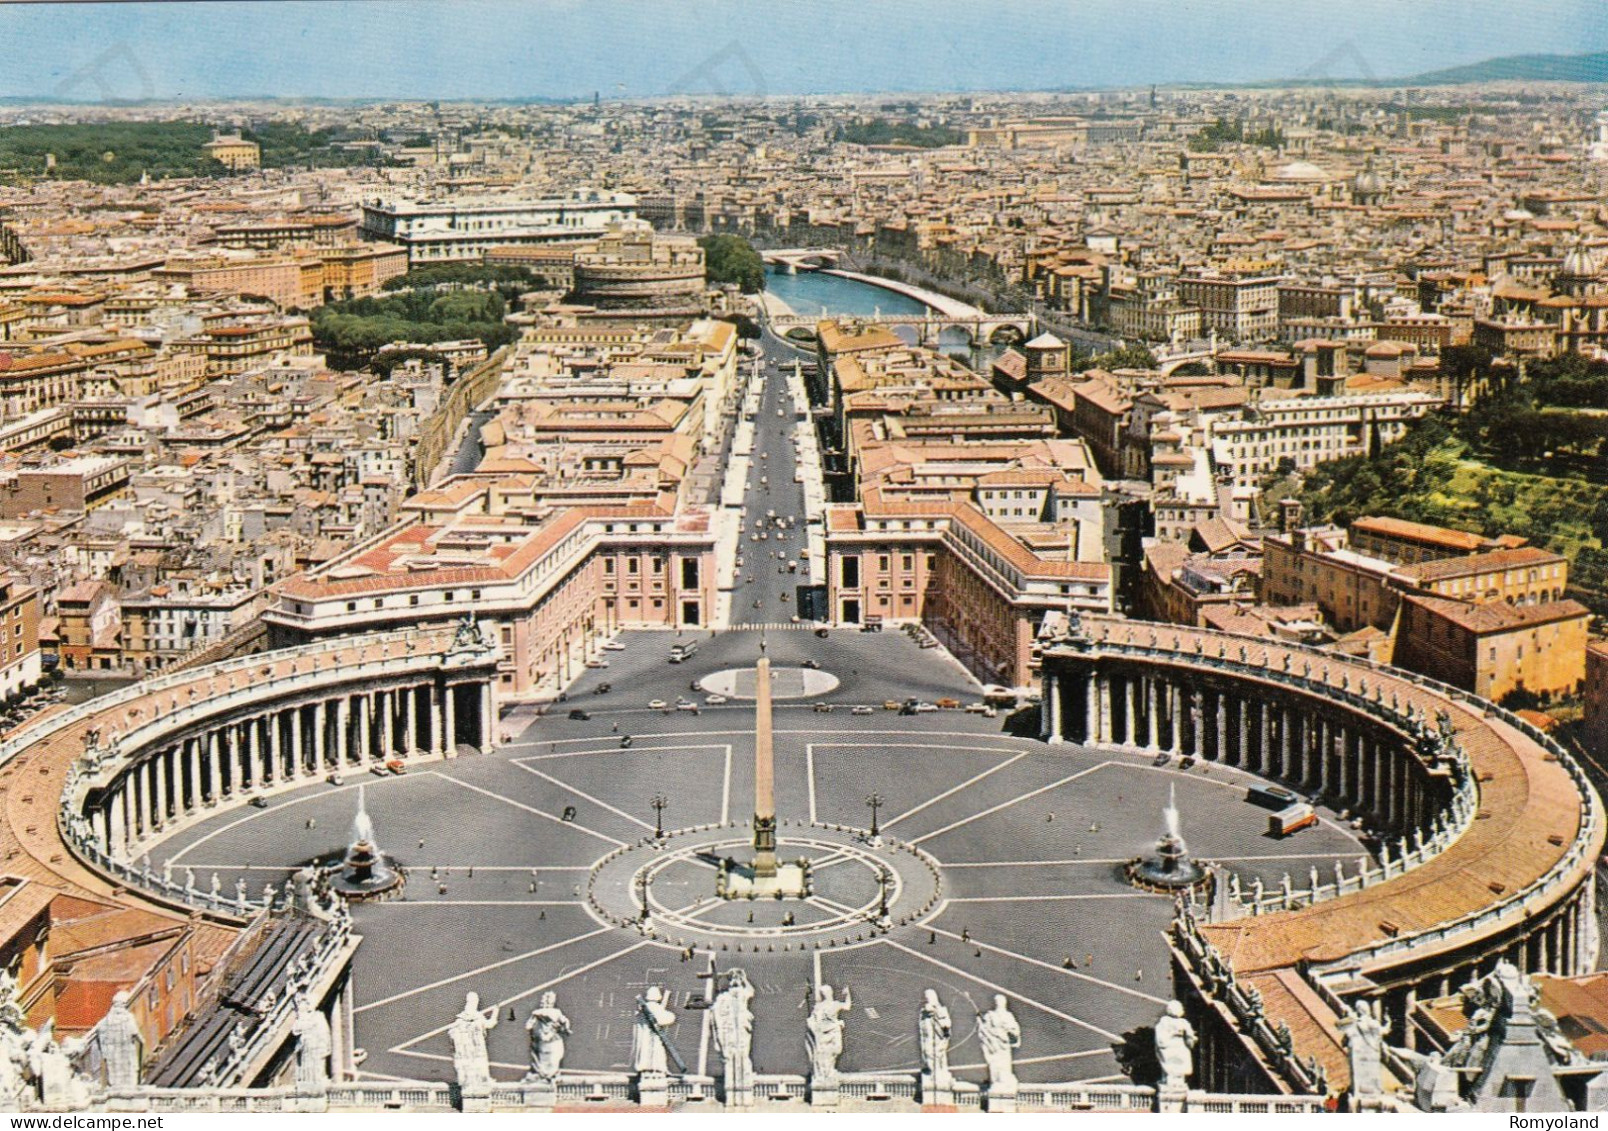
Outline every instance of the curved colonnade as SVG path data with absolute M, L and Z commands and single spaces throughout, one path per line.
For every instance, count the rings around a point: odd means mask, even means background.
M 1381 1011 L 1410 1044 L 1409 1014 L 1419 998 L 1444 996 L 1505 958 L 1527 972 L 1575 975 L 1593 970 L 1597 956 L 1593 875 L 1605 838 L 1601 802 L 1581 770 L 1557 744 L 1515 716 L 1465 692 L 1375 664 L 1300 646 L 1183 627 L 1086 617 L 1066 637 L 1045 643 L 1041 730 L 1045 739 L 1165 753 L 1238 767 L 1358 817 L 1379 841 L 1378 859 L 1324 879 L 1314 869 L 1299 888 L 1287 880 L 1281 893 L 1245 893 L 1233 882 L 1209 908 L 1184 907 L 1174 928 L 1173 950 L 1180 980 L 1199 991 L 1191 1013 L 1226 1010 L 1217 1041 L 1203 1040 L 1202 1081 L 1209 1088 L 1246 1087 L 1241 1047 L 1250 1033 L 1270 1033 L 1259 1052 L 1289 1088 L 1312 1089 L 1327 1066 L 1328 1082 L 1347 1074 L 1339 1045 L 1302 1048 L 1271 1017 L 1284 1004 L 1327 1026 L 1362 1002 Z
M 155 904 L 234 923 L 258 913 L 262 903 L 240 892 L 207 891 L 153 871 L 144 853 L 154 841 L 195 820 L 256 796 L 305 784 L 330 772 L 365 770 L 388 761 L 451 756 L 463 748 L 488 749 L 493 742 L 497 648 L 474 632 L 411 629 L 269 652 L 163 675 L 35 720 L 0 744 L 0 780 L 21 773 L 33 788 L 5 790 L 10 835 L 41 871 L 100 894 L 127 897 L 130 890 Z

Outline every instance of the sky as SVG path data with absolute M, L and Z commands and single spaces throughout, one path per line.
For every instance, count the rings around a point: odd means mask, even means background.
M 1021 90 L 1291 79 L 1395 78 L 1500 55 L 1608 51 L 1608 5 L 1601 0 L 830 0 L 236 0 L 232 2 L 16 3 L 0 1 L 0 97 L 75 100 L 281 97 L 490 99 L 655 97 L 678 94 L 767 95 L 901 91 Z

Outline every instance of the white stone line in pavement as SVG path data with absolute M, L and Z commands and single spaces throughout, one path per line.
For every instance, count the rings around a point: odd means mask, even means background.
M 405 899 L 384 902 L 386 909 L 426 909 L 434 907 L 453 906 L 508 906 L 512 907 L 587 906 L 584 900 L 541 901 L 537 900 L 454 900 L 440 899 L 430 900 Z
M 620 747 L 617 740 L 610 744 L 596 749 L 553 752 L 542 754 L 523 755 L 517 759 L 508 759 L 517 762 L 531 762 L 610 754 L 632 754 L 673 751 L 680 752 L 707 749 L 724 749 L 728 744 L 711 743 L 693 744 L 676 742 L 670 745 L 644 745 L 634 740 L 631 747 Z M 575 740 L 560 740 L 556 742 L 535 744 L 555 746 L 573 741 L 598 742 L 596 738 Z M 702 732 L 701 737 L 714 737 L 726 734 L 741 734 L 746 732 Z M 644 736 L 652 740 L 678 738 L 682 735 L 655 735 Z
M 883 823 L 882 828 L 887 829 L 968 787 L 1012 765 L 1029 754 L 1026 750 L 1008 759 L 995 765 L 967 780 Z M 916 748 L 933 748 L 929 746 Z
M 1078 970 L 1070 969 L 971 938 L 962 939 L 961 935 L 942 928 L 928 927 L 935 934 L 1030 965 L 1036 966 L 1065 976 L 1097 985 L 1164 1006 L 1166 1000 L 1119 983 L 1113 983 Z
M 468 783 L 439 771 L 430 771 L 433 775 L 508 805 L 544 818 L 562 826 L 582 832 L 622 848 L 627 847 L 626 842 L 613 838 L 573 821 L 565 822 L 561 818 L 475 785 Z
M 1224 857 L 1210 857 L 1213 863 L 1234 863 L 1264 861 L 1329 860 L 1350 861 L 1356 854 L 1344 854 L 1336 852 L 1327 853 L 1251 855 Z
M 888 938 L 884 937 L 881 941 L 891 947 L 960 977 L 1006 996 L 1014 1001 L 1024 1003 L 1047 1014 L 1095 1033 L 1109 1040 L 1118 1041 L 1122 1039 L 1119 1035 L 1035 1000 L 1009 988 L 993 983 L 967 971 L 936 959 Z
M 575 978 L 632 953 L 650 943 L 644 939 L 580 967 L 566 970 L 548 980 L 495 1003 L 499 1011 L 516 1002 L 540 992 L 567 979 Z M 452 1026 L 450 1021 L 386 1050 L 395 1054 L 415 1056 L 428 1055 L 410 1051 L 408 1046 L 422 1042 L 447 1031 Z M 473 971 L 451 980 L 455 981 L 481 971 Z M 587 935 L 569 941 L 578 941 Z
M 258 819 L 288 807 L 327 797 L 335 793 L 348 792 L 371 782 L 358 782 L 312 793 L 302 797 L 293 797 L 277 803 L 265 810 L 253 809 L 236 819 L 186 845 L 170 859 L 177 865 L 187 854 L 216 837 L 250 821 Z M 391 776 L 383 780 L 393 782 L 405 782 L 419 780 L 422 774 Z M 150 847 L 154 848 L 163 842 L 157 840 Z
M 361 1013 L 388 1005 L 404 999 L 424 993 L 519 962 L 607 933 L 615 929 L 610 925 L 527 952 L 464 972 L 354 1008 L 353 1014 Z
M 1126 863 L 1132 858 L 1085 858 L 1080 857 L 1069 859 L 1043 860 L 958 862 L 943 861 L 943 869 L 1004 867 L 1015 868 L 1050 866 L 1087 865 L 1110 865 Z
M 912 840 L 911 844 L 917 845 L 972 822 L 1054 789 L 1111 765 L 1111 762 L 1102 762 L 1096 765 L 1072 774 L 1027 793 L 1023 794 Z
M 812 825 L 817 823 L 817 799 L 814 764 L 814 743 L 807 743 L 806 752 L 809 818 Z
M 1027 901 L 1041 902 L 1048 901 L 1117 900 L 1138 899 L 1161 899 L 1170 897 L 1162 893 L 1136 891 L 1121 893 L 1099 893 L 1068 895 L 1048 895 L 1030 894 L 995 896 L 965 897 L 951 897 L 949 903 L 954 904 L 991 903 Z
M 436 864 L 431 866 L 450 872 L 512 872 L 529 873 L 578 871 L 591 872 L 593 865 L 560 866 L 556 865 L 529 866 L 525 865 L 491 865 L 454 863 L 450 864 Z M 193 863 L 188 865 L 198 871 L 217 870 L 283 872 L 292 871 L 292 865 L 247 865 L 212 863 L 207 864 Z M 422 866 L 413 865 L 416 870 Z
M 525 760 L 510 760 L 510 764 L 553 784 L 567 790 L 584 799 L 637 825 L 645 830 L 652 831 L 654 826 L 572 785 L 525 764 Z

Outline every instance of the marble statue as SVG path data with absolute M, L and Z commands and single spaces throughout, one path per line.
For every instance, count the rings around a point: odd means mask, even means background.
M 478 993 L 468 992 L 462 1011 L 456 1017 L 447 1032 L 452 1046 L 452 1058 L 458 1082 L 462 1088 L 488 1087 L 491 1082 L 486 1033 L 496 1026 L 498 1010 L 495 1005 L 487 1010 L 480 1010 Z
M 25 1088 L 28 1076 L 28 1048 L 30 1039 L 25 1016 L 20 1005 L 16 980 L 8 971 L 0 970 L 0 1105 L 15 1111 L 20 1107 L 20 1094 Z
M 983 1057 L 988 1073 L 990 1090 L 998 1092 L 1014 1091 L 1017 1081 L 1014 1071 L 1013 1060 L 1014 1051 L 1021 1045 L 1021 1031 L 1018 1021 L 1008 1007 L 1006 997 L 1000 993 L 994 996 L 993 1009 L 979 1015 L 977 1029 Z
M 1165 1013 L 1153 1027 L 1157 1058 L 1162 1071 L 1161 1088 L 1167 1092 L 1187 1089 L 1187 1079 L 1193 1070 L 1192 1051 L 1197 1041 L 1196 1033 L 1184 1015 L 1184 1008 L 1181 1002 L 1174 1000 L 1168 1002 Z
M 307 1093 L 324 1091 L 329 1083 L 329 1060 L 333 1045 L 330 1024 L 324 1014 L 312 1004 L 307 994 L 298 994 L 296 1001 L 296 1017 L 291 1030 L 296 1039 L 295 1085 L 298 1092 Z
M 742 969 L 732 969 L 727 976 L 726 984 L 710 1005 L 715 1046 L 723 1061 L 726 1092 L 751 1090 L 753 1077 L 752 1046 L 754 1021 L 751 1004 L 755 991 Z
M 918 1034 L 922 1076 L 931 1078 L 935 1088 L 945 1089 L 950 1086 L 949 1052 L 952 1029 L 952 1020 L 949 1010 L 943 1006 L 934 989 L 926 989 L 918 1018 Z
M 27 1063 L 30 1074 L 37 1083 L 39 1099 L 47 1109 L 62 1111 L 80 1110 L 89 1103 L 89 1085 L 74 1069 L 71 1058 L 84 1046 L 82 1039 L 61 1044 L 54 1039 L 54 1018 L 45 1021 L 28 1046 Z
M 843 999 L 835 999 L 831 985 L 824 984 L 817 988 L 814 1004 L 806 1020 L 806 1043 L 812 1079 L 824 1081 L 835 1080 L 838 1072 L 837 1062 L 843 1051 L 845 1023 L 841 1016 L 852 1009 L 852 993 L 845 987 Z
M 99 1040 L 108 1086 L 114 1091 L 125 1091 L 135 1089 L 140 1082 L 141 1061 L 144 1043 L 137 1021 L 128 1007 L 132 995 L 127 990 L 116 992 L 110 1009 L 98 1026 Z
M 559 1073 L 566 1048 L 566 1038 L 572 1033 L 572 1023 L 557 1006 L 555 992 L 547 991 L 541 997 L 538 1006 L 532 1013 L 526 1027 L 530 1035 L 530 1068 L 525 1078 L 526 1082 L 555 1080 Z
M 668 1049 L 665 1028 L 675 1022 L 677 1016 L 663 1004 L 663 990 L 657 986 L 649 986 L 643 995 L 637 999 L 637 1011 L 633 1026 L 632 1051 L 632 1070 L 639 1074 L 663 1074 L 668 1072 Z
M 1385 1037 L 1391 1031 L 1388 1021 L 1382 1023 L 1366 1005 L 1339 1020 L 1344 1046 L 1348 1054 L 1351 1080 L 1351 1093 L 1356 1096 L 1373 1097 L 1380 1095 L 1383 1090 L 1382 1053 Z

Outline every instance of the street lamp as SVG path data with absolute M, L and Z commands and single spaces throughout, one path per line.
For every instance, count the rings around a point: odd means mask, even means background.
M 875 923 L 877 927 L 886 930 L 891 924 L 888 902 L 888 890 L 893 878 L 892 872 L 884 866 L 879 872 L 878 878 L 880 888 L 879 905 Z
M 665 839 L 665 835 L 662 825 L 662 812 L 669 802 L 663 794 L 655 794 L 649 802 L 655 813 L 655 841 L 661 841 Z
M 880 832 L 878 820 L 879 809 L 885 804 L 884 798 L 878 793 L 874 792 L 867 796 L 865 803 L 871 810 L 871 823 L 869 831 L 868 842 L 876 846 L 880 841 Z

